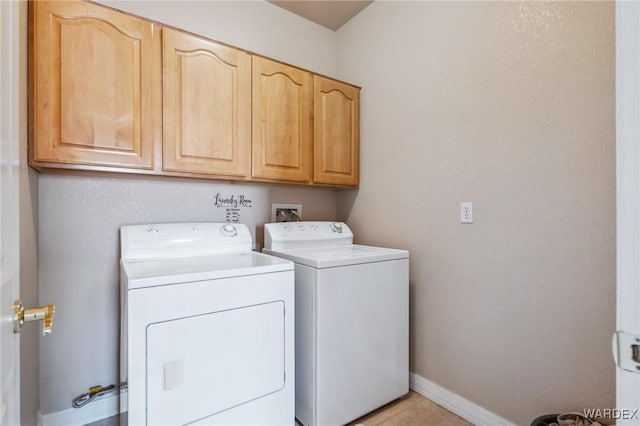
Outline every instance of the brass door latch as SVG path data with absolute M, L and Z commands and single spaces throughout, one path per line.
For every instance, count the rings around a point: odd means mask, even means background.
M 14 303 L 14 312 L 13 319 L 14 333 L 20 333 L 23 323 L 28 322 L 42 320 L 43 324 L 42 335 L 45 336 L 51 333 L 53 324 L 53 319 L 55 312 L 55 306 L 51 304 L 40 307 L 27 309 L 24 308 L 21 301 L 17 300 Z

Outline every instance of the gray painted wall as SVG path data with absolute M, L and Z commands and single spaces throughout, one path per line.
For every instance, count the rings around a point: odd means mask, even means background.
M 338 194 L 338 217 L 348 222 L 360 243 L 406 248 L 411 252 L 410 370 L 517 424 L 528 424 L 539 414 L 614 406 L 614 369 L 610 348 L 615 316 L 615 229 L 614 2 L 375 2 L 338 31 L 338 77 L 362 84 L 361 113 L 361 188 Z M 459 224 L 459 202 L 474 201 L 475 224 Z
M 114 6 L 294 64 L 362 85 L 361 190 L 336 193 L 332 191 L 263 185 L 169 179 L 145 179 L 39 175 L 40 301 L 59 305 L 55 334 L 41 342 L 40 410 L 45 414 L 68 408 L 71 398 L 95 384 L 117 381 L 118 332 L 117 231 L 121 224 L 181 220 L 221 220 L 221 212 L 211 205 L 213 193 L 244 194 L 254 199 L 255 207 L 244 216 L 259 236 L 271 202 L 303 202 L 305 219 L 331 219 L 337 215 L 349 223 L 361 243 L 407 248 L 411 251 L 411 367 L 412 371 L 516 423 L 525 424 L 538 414 L 614 405 L 614 377 L 608 342 L 614 326 L 615 262 L 614 239 L 614 26 L 613 3 L 375 2 L 335 34 L 264 2 L 162 2 L 108 2 Z M 475 201 L 475 225 L 458 224 L 458 202 Z
M 198 34 L 222 42 L 320 73 L 333 76 L 336 70 L 335 32 L 327 29 L 264 1 L 249 0 L 245 1 L 169 1 L 155 2 L 134 0 L 128 1 L 99 0 L 98 2 L 124 11 Z
M 336 212 L 335 191 L 285 186 L 182 179 L 115 178 L 52 174 L 39 174 L 39 277 L 40 301 L 57 305 L 54 334 L 42 340 L 40 350 L 40 412 L 47 414 L 70 408 L 72 398 L 87 391 L 91 385 L 116 383 L 118 379 L 119 334 L 119 278 L 118 271 L 119 249 L 118 231 L 122 224 L 179 221 L 225 221 L 224 209 L 213 207 L 213 194 L 234 195 L 242 194 L 253 200 L 253 207 L 242 212 L 242 221 L 248 224 L 258 239 L 262 241 L 262 224 L 271 221 L 271 203 L 302 203 L 304 220 L 334 220 Z M 143 2 L 107 2 L 110 6 L 210 37 L 217 40 L 330 75 L 335 74 L 335 33 L 313 24 L 278 7 L 261 1 L 233 2 Z
M 304 189 L 254 184 L 233 184 L 183 179 L 133 179 L 43 174 L 39 178 L 40 206 L 39 236 L 40 299 L 56 305 L 55 333 L 40 342 L 40 366 L 41 412 L 45 414 L 70 408 L 71 399 L 96 384 L 106 385 L 119 382 L 119 229 L 121 225 L 172 222 L 226 222 L 226 209 L 214 206 L 214 195 L 220 193 L 225 197 L 243 195 L 252 202 L 252 207 L 241 209 L 241 221 L 247 224 L 258 241 L 262 242 L 263 224 L 271 221 L 271 203 L 299 203 L 303 205 L 303 218 L 311 220 L 334 220 L 336 210 L 334 190 Z

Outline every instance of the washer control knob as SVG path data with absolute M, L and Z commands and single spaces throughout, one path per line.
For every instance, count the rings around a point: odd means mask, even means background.
M 231 237 L 237 235 L 237 230 L 235 226 L 233 224 L 227 223 L 221 227 L 221 233 L 225 236 Z
M 342 224 L 337 222 L 333 222 L 330 226 L 330 229 L 334 232 L 338 233 L 342 233 Z
M 292 231 L 293 227 L 289 225 L 287 225 L 283 228 L 287 231 Z
M 317 225 L 310 225 L 310 229 L 313 231 L 317 230 Z

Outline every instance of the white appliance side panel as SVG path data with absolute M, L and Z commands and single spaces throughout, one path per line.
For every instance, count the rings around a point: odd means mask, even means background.
M 128 424 L 137 426 L 148 424 L 146 418 L 146 337 L 147 325 L 247 306 L 279 301 L 283 301 L 285 306 L 285 363 L 286 379 L 284 389 L 272 394 L 215 416 L 215 423 L 209 418 L 197 423 L 206 424 L 248 424 L 281 425 L 294 423 L 295 390 L 294 353 L 294 270 L 250 276 L 178 284 L 131 290 L 127 292 L 127 364 L 128 390 L 126 394 L 128 409 Z M 210 352 L 215 349 L 215 338 L 209 333 L 201 338 L 211 343 Z M 236 324 L 232 323 L 227 325 L 232 330 Z
M 216 422 L 214 415 L 283 389 L 285 381 L 284 301 L 267 303 L 153 324 L 147 327 L 147 422 L 152 425 L 165 424 L 182 425 L 211 416 L 210 421 Z
M 408 259 L 403 259 L 318 270 L 317 287 L 317 416 L 315 425 L 333 425 L 344 424 L 408 393 L 408 294 Z
M 304 265 L 295 264 L 295 301 L 296 305 L 295 334 L 296 384 L 295 414 L 297 419 L 304 425 L 313 424 L 315 403 L 315 323 L 315 269 Z
M 128 293 L 127 289 L 128 281 L 127 276 L 121 268 L 120 273 L 120 383 L 128 383 L 128 359 L 127 355 L 128 351 Z M 126 411 L 128 402 L 125 392 L 120 392 L 119 395 L 120 412 Z

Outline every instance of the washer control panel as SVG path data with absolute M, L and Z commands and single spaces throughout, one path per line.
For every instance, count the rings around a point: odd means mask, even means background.
M 333 222 L 330 227 L 330 229 L 334 232 L 338 233 L 342 233 L 342 224 L 338 222 Z
M 312 232 L 317 231 L 318 229 L 318 225 L 314 224 L 310 224 L 301 223 L 297 222 L 297 223 L 284 226 L 284 230 L 289 233 L 307 233 L 307 231 Z
M 299 248 L 325 246 L 331 246 L 353 244 L 353 234 L 346 224 L 342 222 L 281 222 L 279 223 L 270 223 L 265 225 L 265 243 L 264 247 L 270 249 Z

